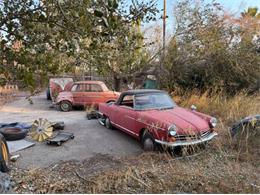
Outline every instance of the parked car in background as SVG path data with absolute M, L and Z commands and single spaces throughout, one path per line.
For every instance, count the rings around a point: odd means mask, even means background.
M 70 89 L 72 84 L 73 84 L 73 79 L 71 78 L 51 78 L 49 81 L 49 85 L 46 91 L 46 96 L 48 101 L 49 100 L 55 101 L 55 100 L 60 92 L 69 90 Z
M 120 94 L 120 93 L 114 91 L 110 91 L 107 87 L 104 82 L 100 81 L 80 81 L 72 84 L 70 88 L 66 91 L 60 92 L 55 102 L 56 105 L 59 105 L 60 109 L 61 110 L 65 112 L 72 110 L 72 107 L 77 105 L 84 106 L 93 106 L 93 108 L 97 109 L 99 103 L 104 103 L 115 102 L 118 98 Z
M 104 125 L 109 129 L 115 127 L 125 132 L 141 141 L 144 150 L 154 150 L 158 144 L 168 148 L 173 148 L 183 146 L 187 146 L 200 144 L 204 144 L 214 138 L 217 134 L 214 130 L 217 124 L 216 118 L 210 116 L 196 111 L 194 109 L 190 110 L 177 106 L 167 92 L 158 90 L 131 90 L 122 93 L 117 102 L 108 104 L 103 103 L 99 105 L 99 115 L 100 117 L 99 122 Z

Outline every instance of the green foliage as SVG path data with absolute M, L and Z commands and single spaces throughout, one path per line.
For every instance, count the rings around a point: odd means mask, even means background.
M 12 0 L 4 0 L 0 12 L 1 58 L 1 66 L 0 72 L 8 73 L 13 78 L 22 76 L 26 84 L 33 86 L 32 82 L 36 82 L 36 77 L 31 77 L 31 74 L 38 74 L 43 78 L 48 74 L 60 74 L 60 73 L 74 70 L 73 66 L 83 66 L 86 72 L 89 66 L 106 75 L 111 73 L 115 74 L 119 72 L 114 69 L 119 69 L 123 66 L 125 66 L 122 71 L 127 70 L 127 66 L 139 66 L 143 56 L 132 54 L 144 46 L 141 43 L 142 37 L 140 33 L 134 33 L 135 28 L 132 24 L 153 19 L 157 11 L 154 0 L 146 3 L 140 3 L 133 0 L 134 4 L 131 8 L 131 13 L 126 7 L 123 1 L 111 0 L 107 1 L 103 0 L 87 0 L 75 1 L 69 0 L 57 1 L 47 0 L 43 1 L 25 0 L 18 1 Z M 22 70 L 23 74 L 13 71 L 17 63 Z M 121 54 L 119 50 L 127 52 L 131 51 L 131 55 Z M 116 62 L 126 58 L 125 63 L 131 63 L 131 65 Z M 14 49 L 13 45 L 20 43 L 18 48 Z M 109 62 L 115 67 L 110 70 Z M 103 59 L 107 55 L 109 59 Z M 99 52 L 102 52 L 100 59 Z M 126 38 L 130 40 L 125 42 Z M 139 44 L 136 47 L 135 43 Z
M 254 17 L 258 19 L 260 19 L 260 13 L 258 12 L 258 8 L 256 7 L 249 7 L 248 9 L 241 13 L 242 17 Z

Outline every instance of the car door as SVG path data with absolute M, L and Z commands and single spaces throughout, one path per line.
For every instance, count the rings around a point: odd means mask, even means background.
M 73 104 L 76 105 L 83 105 L 84 101 L 82 100 L 84 100 L 83 96 L 85 88 L 85 85 L 83 84 L 74 84 L 71 89 L 71 90 L 73 97 Z
M 137 114 L 135 110 L 134 109 L 134 105 L 133 100 L 134 96 L 132 95 L 126 95 L 122 100 L 117 106 L 114 116 L 115 114 L 115 116 L 114 120 L 118 128 L 133 136 L 138 137 L 138 134 L 136 130 L 136 126 Z
M 85 106 L 91 105 L 92 101 L 91 96 L 91 91 L 90 84 L 84 84 L 84 93 L 82 93 L 82 104 Z
M 89 92 L 87 93 L 88 99 L 88 103 L 92 105 L 98 105 L 98 103 L 101 103 L 105 101 L 103 101 L 104 97 L 103 91 L 100 85 L 98 84 L 89 84 Z

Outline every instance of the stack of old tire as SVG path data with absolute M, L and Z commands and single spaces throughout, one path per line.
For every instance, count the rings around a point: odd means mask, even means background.
M 25 124 L 16 123 L 12 123 L 10 124 L 0 124 L 0 140 L 1 144 L 0 149 L 0 171 L 3 172 L 7 172 L 9 169 L 9 152 L 8 147 L 6 141 L 11 141 L 20 140 L 25 138 L 28 132 L 29 126 Z

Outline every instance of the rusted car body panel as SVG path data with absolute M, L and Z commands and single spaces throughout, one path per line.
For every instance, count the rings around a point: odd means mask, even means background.
M 99 105 L 99 112 L 101 116 L 105 117 L 109 117 L 112 125 L 136 138 L 140 140 L 142 137 L 142 133 L 144 129 L 149 131 L 153 137 L 156 142 L 164 145 L 171 146 L 191 145 L 209 141 L 215 136 L 217 135 L 210 123 L 212 117 L 205 114 L 194 111 L 177 106 L 177 105 L 172 108 L 168 109 L 154 109 L 140 110 L 135 108 L 135 106 L 131 107 L 127 106 L 128 102 L 122 103 L 125 95 L 129 94 L 133 95 L 133 103 L 134 105 L 136 100 L 135 97 L 137 94 L 142 96 L 142 91 L 136 91 L 134 90 L 129 92 L 123 92 L 118 100 L 115 104 L 103 104 L 105 103 Z M 163 93 L 167 92 L 156 90 L 143 90 L 143 93 L 149 97 L 150 94 Z M 176 129 L 176 136 L 169 136 L 169 129 L 173 124 Z
M 51 80 L 50 78 L 49 84 L 50 94 L 52 101 L 55 101 L 60 92 L 65 91 L 66 91 L 70 90 L 71 86 L 73 83 L 73 79 L 71 78 L 52 78 Z
M 103 103 L 112 101 L 116 101 L 119 96 L 120 93 L 112 91 L 110 91 L 104 83 L 100 81 L 80 81 L 72 84 L 68 90 L 60 93 L 59 94 L 57 98 L 55 104 L 59 104 L 63 101 L 68 101 L 73 105 L 93 106 L 97 106 L 99 103 Z

